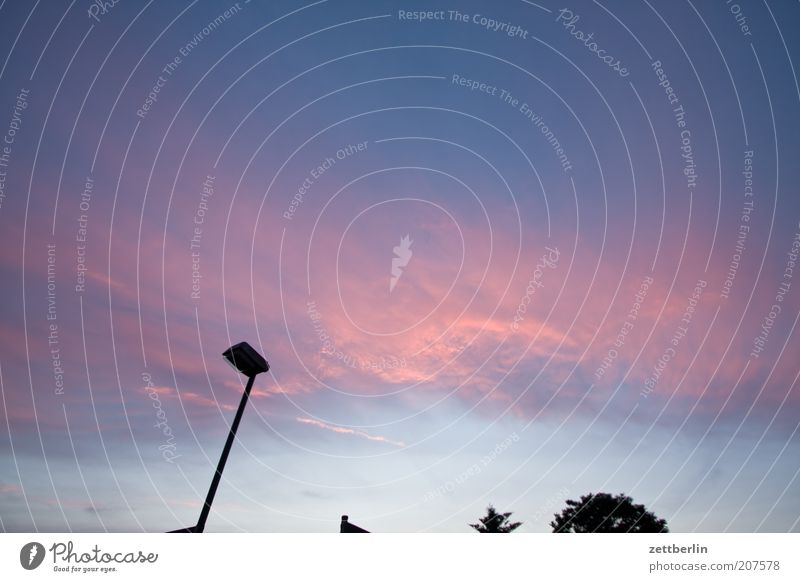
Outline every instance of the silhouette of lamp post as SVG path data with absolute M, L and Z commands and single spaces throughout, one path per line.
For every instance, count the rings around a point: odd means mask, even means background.
M 248 377 L 248 381 L 230 430 L 202 509 L 197 525 L 192 527 L 175 530 L 168 533 L 203 533 L 213 500 L 220 481 L 222 473 L 234 441 L 236 433 L 251 391 L 256 375 L 269 371 L 269 364 L 259 353 L 246 342 L 241 342 L 231 347 L 222 354 L 225 360 L 241 373 Z

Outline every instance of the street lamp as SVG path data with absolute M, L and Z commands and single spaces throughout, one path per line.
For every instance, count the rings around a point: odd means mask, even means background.
M 175 530 L 168 533 L 203 533 L 213 500 L 221 478 L 222 473 L 229 454 L 250 393 L 256 376 L 269 370 L 269 364 L 259 353 L 246 342 L 241 342 L 231 347 L 222 354 L 226 361 L 239 371 L 249 378 L 231 427 L 197 524 L 192 527 Z

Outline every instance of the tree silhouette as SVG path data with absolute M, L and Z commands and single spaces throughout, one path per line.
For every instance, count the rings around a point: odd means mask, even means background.
M 522 525 L 522 522 L 510 522 L 510 517 L 513 512 L 498 513 L 492 505 L 488 505 L 486 516 L 480 518 L 479 523 L 468 525 L 480 533 L 510 533 Z
M 580 501 L 566 500 L 567 507 L 559 514 L 555 514 L 555 519 L 550 524 L 554 533 L 581 533 L 602 532 L 625 533 L 665 533 L 669 531 L 665 520 L 659 518 L 639 504 L 634 504 L 632 498 L 623 494 L 613 496 L 607 493 L 590 494 L 581 497 Z

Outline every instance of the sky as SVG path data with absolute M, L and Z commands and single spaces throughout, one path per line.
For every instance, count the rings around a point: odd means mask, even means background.
M 566 501 L 593 492 L 625 493 L 667 521 L 672 532 L 800 532 L 800 405 L 797 322 L 800 315 L 799 91 L 797 78 L 799 5 L 787 2 L 569 2 L 288 2 L 73 2 L 0 2 L 0 411 L 0 528 L 4 531 L 165 531 L 195 524 L 246 380 L 220 357 L 226 347 L 245 340 L 266 357 L 272 369 L 257 377 L 208 522 L 207 531 L 336 532 L 341 514 L 376 532 L 466 532 L 490 503 L 524 523 L 518 531 L 545 532 Z

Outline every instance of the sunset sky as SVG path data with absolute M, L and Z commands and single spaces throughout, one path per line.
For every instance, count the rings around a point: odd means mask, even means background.
M 257 378 L 206 531 L 335 532 L 342 513 L 370 531 L 466 532 L 490 503 L 525 523 L 518 531 L 543 532 L 566 499 L 597 491 L 628 494 L 668 521 L 671 531 L 800 531 L 800 330 L 800 194 L 800 91 L 798 81 L 800 4 L 787 2 L 501 2 L 265 2 L 79 2 L 0 2 L 0 417 L 0 528 L 4 531 L 163 531 L 194 525 L 246 380 L 220 358 L 227 346 L 246 340 L 268 359 L 272 370 Z

